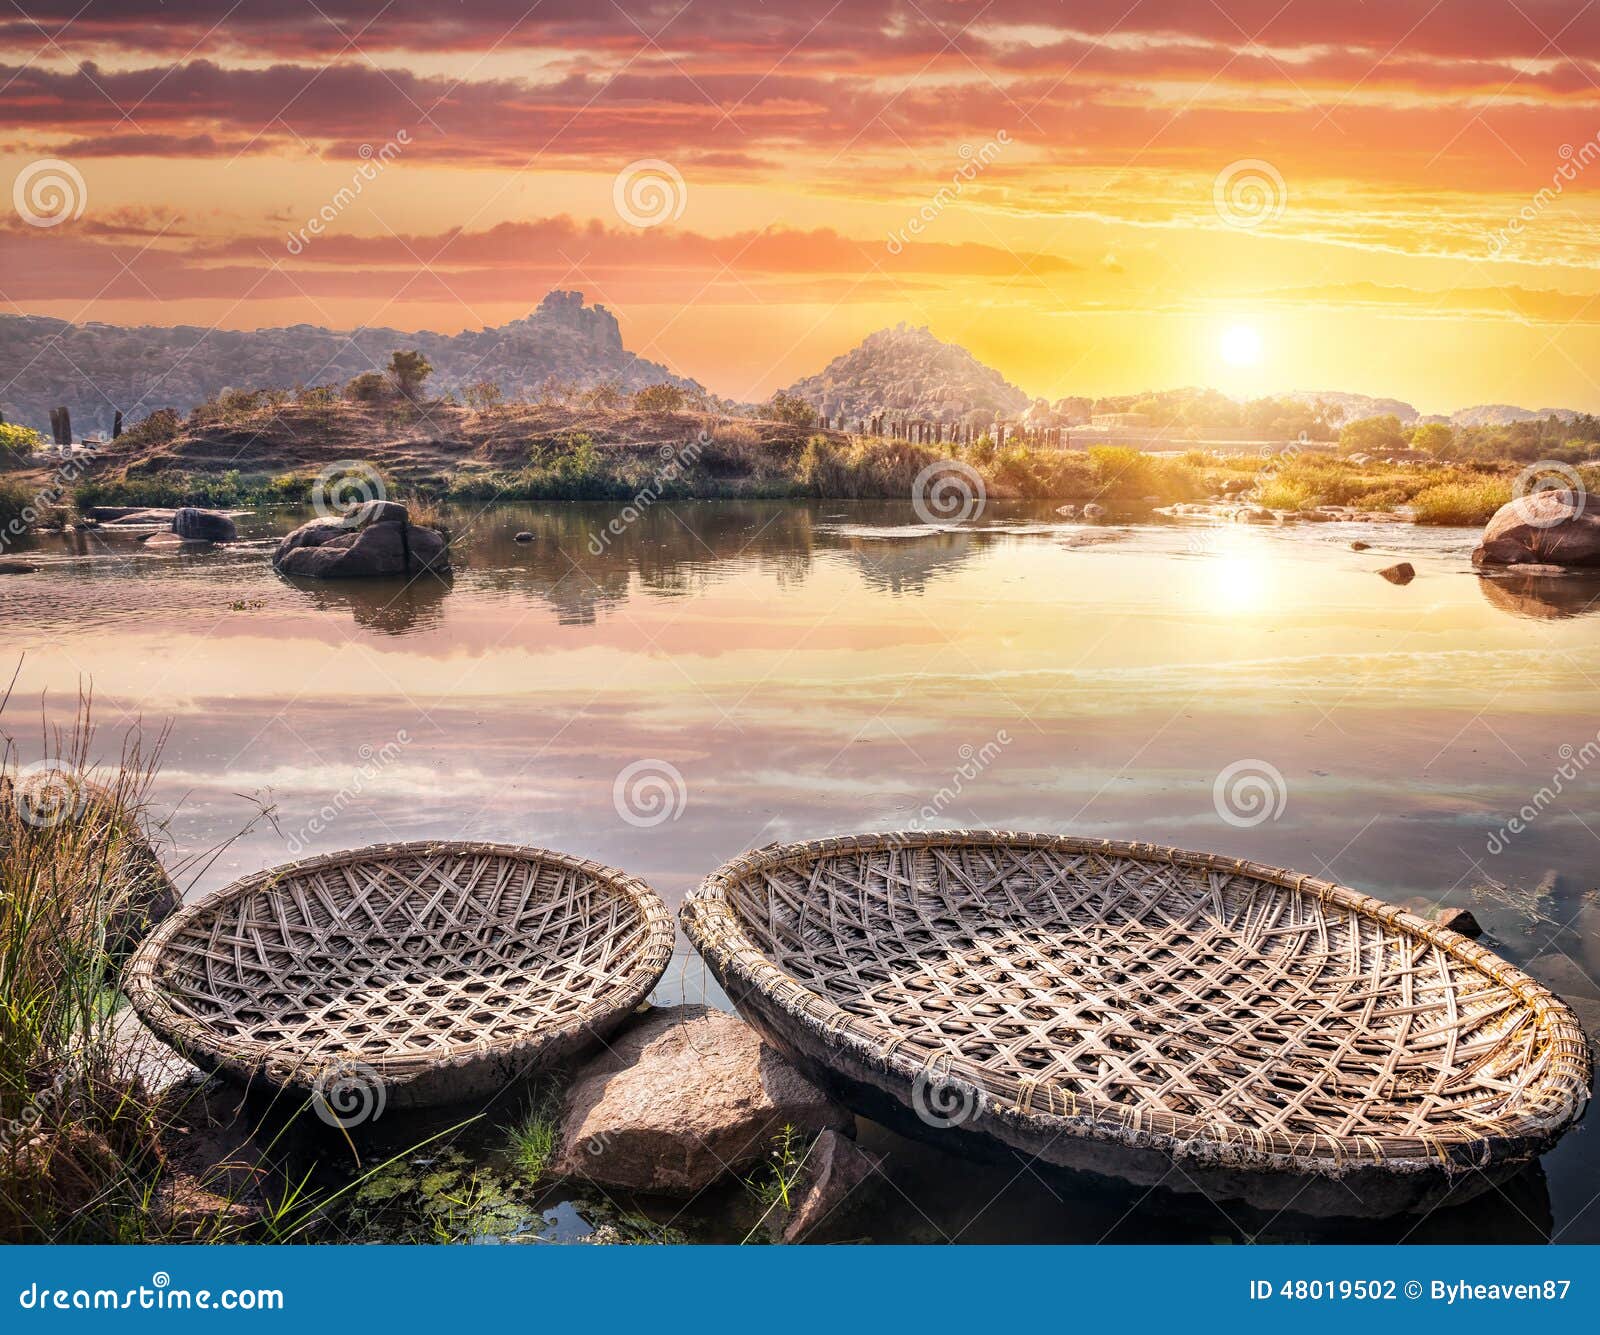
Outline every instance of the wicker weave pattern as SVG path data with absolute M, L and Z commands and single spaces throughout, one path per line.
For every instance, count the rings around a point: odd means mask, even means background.
M 1588 1099 L 1589 1049 L 1572 1015 L 1535 982 L 1467 940 L 1350 890 L 1254 864 L 1145 846 L 977 831 L 843 839 L 764 850 L 724 867 L 689 902 L 684 921 L 707 957 L 780 1002 L 812 1031 L 846 1036 L 897 1069 L 956 1075 L 1022 1114 L 1084 1117 L 1166 1135 L 1247 1143 L 1264 1151 L 1386 1157 L 1501 1136 L 1536 1134 L 1573 1120 Z
M 182 912 L 153 936 L 133 963 L 128 990 L 148 1022 L 184 1047 L 225 1058 L 235 1069 L 301 1060 L 313 1069 L 325 1055 L 359 1059 L 380 1069 L 413 1070 L 468 1054 L 525 1049 L 623 1015 L 647 995 L 669 960 L 674 932 L 669 912 L 646 886 L 608 868 L 541 850 L 509 846 L 435 843 L 391 845 L 307 860 L 249 878 Z

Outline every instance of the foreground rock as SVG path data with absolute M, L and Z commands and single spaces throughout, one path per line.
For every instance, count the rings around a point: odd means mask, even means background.
M 192 541 L 211 542 L 231 542 L 237 539 L 237 527 L 231 518 L 218 512 L 186 507 L 176 511 L 172 520 L 172 532 L 181 538 Z
M 1377 571 L 1384 579 L 1393 584 L 1404 585 L 1412 581 L 1416 573 L 1414 567 L 1408 562 L 1400 562 Z
M 1490 520 L 1471 559 L 1476 566 L 1543 564 L 1564 567 L 1600 567 L 1600 504 L 1583 492 L 1550 488 L 1518 498 L 1501 507 Z
M 578 1070 L 566 1094 L 562 1117 L 562 1147 L 551 1172 L 559 1176 L 583 1179 L 608 1188 L 650 1194 L 693 1195 L 728 1173 L 747 1169 L 767 1157 L 773 1137 L 787 1124 L 804 1139 L 826 1130 L 849 1132 L 854 1120 L 778 1054 L 764 1046 L 755 1031 L 736 1017 L 697 1004 L 656 1010 L 613 1038 L 606 1052 Z
M 284 537 L 273 557 L 274 568 L 285 575 L 324 579 L 362 578 L 412 575 L 423 572 L 450 573 L 447 539 L 439 531 L 410 523 L 407 507 L 395 502 L 375 501 L 364 504 L 340 519 L 313 520 Z
M 825 1130 L 805 1154 L 805 1187 L 783 1230 L 782 1239 L 789 1244 L 847 1232 L 849 1221 L 859 1216 L 881 1161 L 857 1147 L 854 1142 L 831 1130 Z

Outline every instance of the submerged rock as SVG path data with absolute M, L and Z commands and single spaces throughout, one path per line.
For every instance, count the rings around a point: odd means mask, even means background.
M 1600 567 L 1600 504 L 1581 491 L 1550 488 L 1513 499 L 1498 510 L 1486 526 L 1479 545 L 1471 555 L 1476 566 L 1543 564 L 1564 567 Z
M 1104 506 L 1092 502 L 1084 505 L 1081 511 L 1082 517 L 1089 520 L 1103 518 L 1107 512 Z
M 417 574 L 425 571 L 443 575 L 450 571 L 447 540 L 439 531 L 410 523 L 407 508 L 396 502 L 370 501 L 340 519 L 315 520 L 299 527 L 282 540 L 273 556 L 273 567 L 285 575 L 324 579 L 362 578 Z
M 515 534 L 514 540 L 518 543 L 529 543 L 533 541 L 535 536 L 531 531 L 520 531 Z
M 171 508 L 149 507 L 94 507 L 89 515 L 107 527 L 143 527 L 157 524 L 170 526 L 177 512 Z
M 0 560 L 0 575 L 13 574 L 27 574 L 37 572 L 40 567 L 35 564 L 19 560 Z
M 1355 540 L 1350 543 L 1351 550 L 1358 551 L 1364 551 L 1369 549 L 1371 544 L 1361 540 Z
M 1432 914 L 1434 922 L 1447 929 L 1470 938 L 1478 938 L 1483 930 L 1472 911 L 1463 907 L 1442 906 Z
M 767 1157 L 773 1137 L 787 1124 L 800 1135 L 853 1129 L 853 1119 L 776 1052 L 764 1046 L 756 1032 L 737 1017 L 696 1004 L 655 1010 L 610 1040 L 608 1050 L 578 1070 L 566 1093 L 562 1115 L 562 1145 L 551 1173 L 629 1192 L 694 1195 L 727 1173 L 746 1169 Z
M 237 538 L 237 527 L 232 519 L 218 512 L 186 507 L 176 511 L 172 520 L 172 532 L 181 538 L 194 541 L 215 542 L 231 542 Z

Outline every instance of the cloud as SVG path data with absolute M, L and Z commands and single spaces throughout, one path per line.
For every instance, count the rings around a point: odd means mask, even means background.
M 105 300 L 206 297 L 259 301 L 290 297 L 480 303 L 522 298 L 532 305 L 552 287 L 579 281 L 602 290 L 625 283 L 632 297 L 689 301 L 713 284 L 722 287 L 724 297 L 742 303 L 758 288 L 765 299 L 814 299 L 818 278 L 830 279 L 835 300 L 859 301 L 912 291 L 928 279 L 1036 281 L 1047 275 L 1070 275 L 1080 267 L 1063 256 L 971 243 L 912 242 L 892 256 L 882 240 L 851 237 L 829 229 L 772 228 L 713 237 L 686 231 L 611 228 L 560 217 L 484 229 L 378 236 L 324 235 L 291 254 L 283 234 L 252 233 L 220 240 L 185 240 L 181 248 L 163 244 L 174 237 L 167 213 L 122 212 L 93 227 L 42 231 L 17 223 L 0 230 L 0 271 L 6 272 L 5 295 L 14 301 Z M 130 238 L 151 238 L 153 243 L 135 248 L 122 243 Z

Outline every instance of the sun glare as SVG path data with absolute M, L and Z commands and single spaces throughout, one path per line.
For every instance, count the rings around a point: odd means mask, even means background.
M 1228 365 L 1237 368 L 1248 368 L 1258 366 L 1262 359 L 1262 342 L 1258 331 L 1250 325 L 1233 325 L 1223 330 L 1219 342 L 1219 351 L 1222 358 Z

